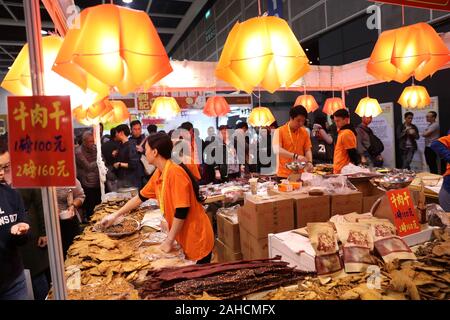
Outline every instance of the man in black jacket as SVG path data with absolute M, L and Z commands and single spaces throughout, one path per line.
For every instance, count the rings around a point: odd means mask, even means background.
M 116 127 L 116 136 L 120 143 L 118 155 L 116 161 L 113 166 L 116 170 L 118 181 L 118 188 L 136 187 L 140 190 L 143 186 L 142 173 L 140 169 L 141 163 L 139 153 L 137 152 L 135 143 L 129 140 L 130 130 L 127 124 L 123 124 Z
M 402 126 L 398 128 L 397 133 L 399 148 L 401 151 L 401 156 L 402 162 L 401 169 L 411 169 L 410 165 L 413 159 L 415 153 L 418 148 L 416 140 L 420 138 L 418 129 L 412 122 L 415 115 L 411 112 L 406 112 L 404 116 L 405 121 Z
M 6 142 L 0 142 L 0 300 L 22 300 L 27 298 L 27 289 L 25 280 L 23 263 L 19 253 L 18 247 L 26 243 L 28 239 L 29 224 L 26 221 L 26 216 L 24 206 L 20 196 L 18 192 L 10 187 L 11 178 L 10 167 L 10 158 Z

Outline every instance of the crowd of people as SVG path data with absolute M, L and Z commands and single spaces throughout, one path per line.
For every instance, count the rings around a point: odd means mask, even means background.
M 169 225 L 168 239 L 160 246 L 163 251 L 169 252 L 176 242 L 181 245 L 187 257 L 199 263 L 210 262 L 214 241 L 214 235 L 199 196 L 199 185 L 203 184 L 227 182 L 253 172 L 276 175 L 280 180 L 294 173 L 286 167 L 287 162 L 296 161 L 305 162 L 305 171 L 312 171 L 315 164 L 324 163 L 333 164 L 334 173 L 338 173 L 350 163 L 381 167 L 383 163 L 382 153 L 385 147 L 370 128 L 372 117 L 363 117 L 360 125 L 356 127 L 350 123 L 350 114 L 346 109 L 339 110 L 333 115 L 331 124 L 323 114 L 316 115 L 310 128 L 307 124 L 308 114 L 304 106 L 295 106 L 289 110 L 289 121 L 278 128 L 277 121 L 264 128 L 250 128 L 246 122 L 238 122 L 233 129 L 227 125 L 208 128 L 206 140 L 202 140 L 198 130 L 188 121 L 167 134 L 153 125 L 147 126 L 147 134 L 143 133 L 141 122 L 137 120 L 111 128 L 109 135 L 101 135 L 101 155 L 107 169 L 105 188 L 108 193 L 125 188 L 135 188 L 139 192 L 122 209 L 106 217 L 101 223 L 106 226 L 111 225 L 121 216 L 149 198 L 157 199 Z M 9 153 L 6 139 L 0 139 L 0 299 L 21 299 L 27 295 L 23 268 L 30 269 L 35 299 L 44 299 L 49 289 L 50 283 L 46 233 L 43 215 L 43 208 L 40 190 L 32 189 L 15 190 L 10 187 L 11 177 Z M 75 187 L 57 188 L 57 199 L 61 221 L 61 233 L 64 255 L 101 200 L 101 193 L 96 144 L 92 131 L 86 131 L 81 136 L 75 149 L 77 178 Z M 422 135 L 426 142 L 425 156 L 431 172 L 437 173 L 439 157 L 450 164 L 450 136 L 441 138 L 435 112 L 428 112 L 427 119 L 429 125 Z M 398 145 L 401 152 L 402 168 L 409 168 L 414 155 L 417 150 L 418 128 L 413 123 L 413 114 L 407 111 L 404 122 L 397 130 Z M 450 211 L 450 165 L 448 165 L 440 195 L 441 204 L 446 211 Z

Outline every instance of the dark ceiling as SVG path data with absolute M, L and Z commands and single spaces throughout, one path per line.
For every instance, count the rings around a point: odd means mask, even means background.
M 169 53 L 172 49 L 193 24 L 195 19 L 205 7 L 210 7 L 216 1 L 196 0 L 134 0 L 131 4 L 127 4 L 120 0 L 113 0 L 114 4 L 125 6 L 135 9 L 146 11 L 151 18 L 153 23 L 157 29 L 161 39 Z M 2 78 L 6 73 L 24 44 L 26 43 L 26 36 L 23 5 L 23 0 L 0 0 L 0 77 Z M 46 31 L 52 31 L 54 27 L 50 17 L 43 5 L 41 5 L 41 13 L 42 29 Z M 110 0 L 74 0 L 74 2 L 81 10 L 87 7 L 98 5 L 104 3 L 110 3 Z

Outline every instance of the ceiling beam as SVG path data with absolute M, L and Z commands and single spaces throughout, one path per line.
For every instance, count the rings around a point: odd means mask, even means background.
M 166 47 L 166 51 L 169 53 L 181 37 L 206 4 L 209 0 L 193 0 L 193 1 L 183 18 L 178 25 L 174 34 L 174 35 Z
M 9 19 L 0 18 L 0 25 L 7 26 L 12 26 L 25 27 L 25 21 L 23 20 L 13 21 L 15 20 Z M 51 22 L 43 21 L 41 24 L 43 28 L 54 28 L 54 24 Z
M 20 46 L 18 47 L 24 46 L 26 42 L 24 41 L 12 41 L 4 40 L 0 40 L 0 46 Z
M 0 47 L 1 52 L 2 51 L 9 56 L 14 60 L 16 58 L 12 55 L 6 50 L 1 46 Z
M 22 7 L 23 9 L 23 3 L 19 2 L 21 3 L 6 1 L 4 1 L 5 5 L 7 5 L 9 7 Z M 41 4 L 40 7 L 41 9 L 45 9 L 44 5 Z
M 0 0 L 0 4 L 4 7 L 12 18 L 16 21 L 18 21 L 17 17 L 15 15 L 5 3 L 3 0 Z
M 183 15 L 173 14 L 157 13 L 149 13 L 147 14 L 151 17 L 170 18 L 174 18 L 181 19 L 185 16 Z

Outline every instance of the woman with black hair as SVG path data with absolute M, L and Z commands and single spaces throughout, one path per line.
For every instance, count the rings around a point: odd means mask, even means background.
M 151 198 L 159 201 L 160 208 L 169 226 L 169 232 L 167 238 L 161 245 L 161 251 L 170 252 L 177 241 L 183 249 L 187 259 L 197 261 L 198 264 L 210 262 L 214 243 L 213 229 L 202 205 L 199 201 L 198 190 L 195 179 L 188 169 L 174 163 L 171 159 L 173 145 L 169 136 L 164 133 L 158 133 L 149 137 L 145 144 L 145 154 L 150 164 L 154 165 L 157 169 L 145 187 L 139 191 L 139 195 L 129 200 L 126 205 L 115 213 L 107 216 L 101 222 L 104 227 L 112 225 L 122 216 L 136 208 L 143 202 Z

